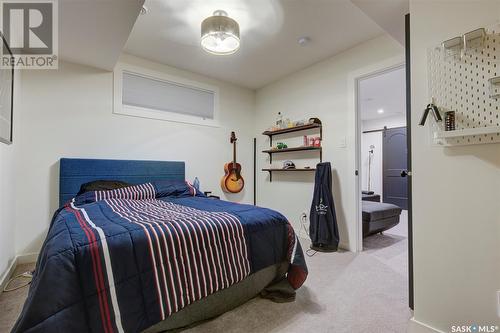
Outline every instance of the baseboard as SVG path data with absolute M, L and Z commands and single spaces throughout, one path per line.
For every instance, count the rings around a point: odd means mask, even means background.
M 408 329 L 408 333 L 447 333 L 431 326 L 421 322 L 412 317 L 410 320 Z
M 7 269 L 1 277 L 0 282 L 0 295 L 3 291 L 5 286 L 13 274 L 16 267 L 18 263 L 18 258 L 17 256 L 12 259 L 10 264 Z
M 30 253 L 28 254 L 18 255 L 14 257 L 7 269 L 1 277 L 0 280 L 0 294 L 2 293 L 5 286 L 8 282 L 9 280 L 12 276 L 17 266 L 22 264 L 35 263 L 37 259 L 38 255 L 38 253 Z
M 305 251 L 309 249 L 311 244 L 311 240 L 309 238 L 302 235 L 297 235 L 298 238 L 302 246 L 304 252 Z M 349 252 L 351 251 L 348 245 L 347 244 L 339 243 L 338 247 L 340 251 L 341 250 Z
M 338 246 L 340 250 L 341 249 L 345 251 L 351 252 L 355 252 L 356 251 L 352 251 L 349 245 L 350 244 L 348 244 L 341 242 L 340 242 Z
M 37 261 L 38 255 L 40 253 L 27 253 L 29 254 L 24 254 L 16 256 L 18 265 L 23 264 L 34 263 Z

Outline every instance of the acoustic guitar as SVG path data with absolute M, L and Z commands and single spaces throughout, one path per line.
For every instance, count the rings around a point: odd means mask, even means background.
M 224 165 L 224 170 L 225 174 L 221 180 L 221 187 L 224 192 L 231 193 L 239 193 L 244 187 L 244 180 L 241 174 L 241 165 L 236 162 L 236 143 L 237 139 L 235 135 L 235 132 L 231 132 L 231 136 L 230 141 L 233 145 L 233 161 L 229 162 Z

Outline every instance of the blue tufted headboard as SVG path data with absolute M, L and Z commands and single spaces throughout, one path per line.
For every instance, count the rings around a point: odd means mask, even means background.
M 115 180 L 122 181 L 133 184 L 138 184 L 156 180 L 185 180 L 185 163 L 174 161 L 152 161 L 130 160 L 87 159 L 61 158 L 60 165 L 59 202 L 61 206 L 77 194 L 82 184 L 96 180 Z

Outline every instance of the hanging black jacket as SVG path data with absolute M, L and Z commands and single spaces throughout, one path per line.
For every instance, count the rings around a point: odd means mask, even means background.
M 309 232 L 312 243 L 311 248 L 318 251 L 330 252 L 338 250 L 339 236 L 334 203 L 332 193 L 332 181 L 331 166 L 330 162 L 325 162 L 317 164 L 315 178 L 315 184 L 313 198 L 310 213 L 310 221 Z

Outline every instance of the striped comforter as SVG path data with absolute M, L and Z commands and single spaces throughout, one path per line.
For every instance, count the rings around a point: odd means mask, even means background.
M 38 261 L 35 274 L 25 306 L 12 332 L 56 332 L 139 332 L 194 302 L 240 281 L 253 272 L 287 258 L 291 262 L 288 280 L 297 289 L 306 278 L 307 271 L 301 249 L 293 230 L 280 214 L 270 210 L 205 198 L 187 183 L 158 183 L 133 186 L 117 190 L 88 192 L 72 200 L 56 213 Z

